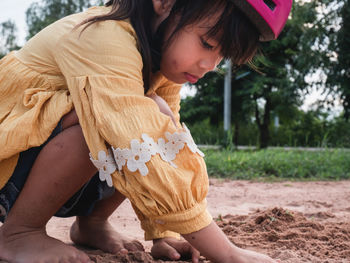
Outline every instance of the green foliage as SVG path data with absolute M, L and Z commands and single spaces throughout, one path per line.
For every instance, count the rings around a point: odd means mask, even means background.
M 204 119 L 206 120 L 199 121 L 192 124 L 186 123 L 186 124 L 191 131 L 191 134 L 194 140 L 197 144 L 214 145 L 226 145 L 225 134 L 223 128 L 223 123 L 221 122 L 217 125 L 211 125 L 209 119 Z M 257 128 L 255 124 L 250 122 L 240 124 L 240 134 L 239 138 L 238 145 L 256 145 L 258 140 L 258 132 Z M 234 135 L 233 128 L 229 139 L 233 140 Z M 233 142 L 228 144 L 233 146 Z
M 350 124 L 341 116 L 335 118 L 329 119 L 328 114 L 315 111 L 304 112 L 299 110 L 296 110 L 293 118 L 282 120 L 279 129 L 272 129 L 271 141 L 270 145 L 279 146 L 315 147 L 350 147 Z
M 246 67 L 241 68 L 233 74 L 232 83 L 232 98 L 231 105 L 232 119 L 234 126 L 234 143 L 238 144 L 241 136 L 244 136 L 244 126 L 254 118 L 259 132 L 259 140 L 258 145 L 262 148 L 267 147 L 271 139 L 270 128 L 272 115 L 289 115 L 297 107 L 301 105 L 301 94 L 309 87 L 304 77 L 316 71 L 322 63 L 319 49 L 315 49 L 316 43 L 323 43 L 322 31 L 318 25 L 324 22 L 317 20 L 317 9 L 320 5 L 317 1 L 305 2 L 294 2 L 291 17 L 278 39 L 274 41 L 260 44 L 262 51 L 255 62 L 256 66 L 263 74 Z M 204 79 L 194 86 L 197 90 L 196 96 L 186 99 L 182 102 L 181 115 L 186 122 L 192 123 L 208 118 L 211 124 L 217 126 L 222 120 L 224 75 L 210 73 Z M 237 78 L 242 74 L 246 76 L 241 79 Z
M 0 23 L 0 36 L 1 34 L 0 43 L 0 58 L 1 58 L 11 51 L 19 48 L 17 44 L 17 30 L 16 26 L 14 22 L 10 20 Z
M 295 107 L 285 114 L 279 119 L 279 127 L 275 127 L 273 123 L 270 123 L 271 137 L 270 146 L 308 147 L 339 147 L 343 148 L 345 147 L 350 148 L 350 123 L 345 120 L 342 115 L 336 118 L 330 118 L 328 114 L 320 111 L 314 111 L 304 112 Z M 218 126 L 210 124 L 209 119 L 186 125 L 190 128 L 193 137 L 198 144 L 209 144 L 224 145 L 224 135 L 222 121 Z M 239 137 L 236 145 L 246 145 L 250 146 L 258 144 L 259 136 L 259 132 L 256 125 L 251 121 L 248 120 L 239 124 Z M 235 135 L 236 130 L 233 125 L 231 130 L 233 134 L 231 134 L 231 140 L 233 140 Z
M 202 121 L 205 119 L 209 119 L 209 122 L 213 125 L 218 125 L 222 121 L 223 109 L 223 86 L 224 84 L 223 75 L 217 72 L 210 72 L 198 81 L 196 85 L 192 85 L 191 88 L 196 88 L 196 96 L 192 97 L 188 97 L 181 102 L 181 118 L 183 122 L 189 123 L 193 123 L 198 121 Z
M 342 150 L 309 151 L 274 149 L 266 149 L 268 150 L 250 151 L 204 150 L 208 173 L 210 176 L 225 177 L 232 179 L 246 179 L 269 180 L 333 180 L 350 179 L 350 151 Z
M 74 13 L 80 12 L 89 7 L 93 5 L 99 5 L 103 4 L 103 0 L 92 0 L 88 1 L 82 0 L 43 0 L 40 2 L 35 2 L 27 9 L 26 14 L 26 20 L 28 27 L 28 33 L 27 39 L 29 39 L 39 32 L 41 30 L 52 23 L 64 17 Z
M 338 20 L 341 20 L 339 24 L 340 29 L 331 35 L 330 39 L 329 52 L 328 60 L 329 60 L 327 84 L 331 92 L 335 93 L 340 95 L 341 101 L 344 108 L 344 118 L 349 121 L 350 117 L 350 67 L 349 69 L 350 61 L 350 5 L 348 0 L 344 0 L 341 8 L 337 9 L 335 13 L 339 15 Z M 333 28 L 331 28 L 332 32 L 334 32 Z
M 216 126 L 215 127 L 211 125 L 210 126 L 210 122 L 209 118 L 196 122 L 193 124 L 186 124 L 191 131 L 192 136 L 195 141 L 199 144 L 214 145 L 218 145 L 223 143 L 224 134 L 223 127 L 222 125 Z
M 311 48 L 317 39 L 317 35 L 313 27 L 306 26 L 315 22 L 316 18 L 316 7 L 314 2 L 306 3 L 294 2 L 291 15 L 292 19 L 288 20 L 287 24 L 278 39 L 274 41 L 266 43 L 262 43 L 262 55 L 258 57 L 256 64 L 264 74 L 253 72 L 246 80 L 243 84 L 243 89 L 249 91 L 255 103 L 255 115 L 256 123 L 259 129 L 259 145 L 262 149 L 268 146 L 271 139 L 270 128 L 270 124 L 272 113 L 282 114 L 286 111 L 301 104 L 301 93 L 309 86 L 305 81 L 305 76 L 314 71 L 319 62 L 313 58 L 317 57 L 318 51 Z
M 318 112 L 310 111 L 306 113 L 297 109 L 293 114 L 293 118 L 289 118 L 284 120 L 282 118 L 279 128 L 272 131 L 271 141 L 271 145 L 282 146 L 299 146 L 320 147 L 335 146 L 339 146 L 338 144 L 332 145 L 327 145 L 325 139 L 329 131 L 329 127 L 333 124 L 330 122 L 320 118 Z

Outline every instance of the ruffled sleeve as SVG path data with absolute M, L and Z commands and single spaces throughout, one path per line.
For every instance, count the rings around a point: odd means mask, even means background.
M 146 233 L 146 239 L 158 238 L 162 232 L 171 231 L 183 234 L 197 231 L 210 224 L 211 218 L 206 209 L 206 196 L 208 188 L 208 179 L 205 164 L 201 153 L 193 141 L 188 129 L 184 126 L 178 130 L 169 117 L 161 113 L 156 103 L 151 99 L 144 96 L 142 77 L 142 59 L 137 48 L 136 37 L 132 27 L 126 22 L 107 21 L 91 25 L 82 34 L 79 29 L 61 38 L 55 52 L 55 59 L 66 80 L 86 141 L 90 150 L 90 159 L 99 170 L 101 179 L 114 186 L 131 201 Z M 165 100 L 171 101 L 176 95 L 165 88 L 158 91 Z M 178 97 L 171 104 L 174 112 L 178 112 Z

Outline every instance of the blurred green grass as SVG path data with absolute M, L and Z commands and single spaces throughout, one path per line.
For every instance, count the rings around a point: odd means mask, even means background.
M 256 150 L 236 150 L 234 151 L 226 150 L 201 149 L 205 154 L 206 163 L 209 176 L 234 179 L 258 180 L 269 181 L 278 181 L 289 180 L 293 181 L 316 180 L 341 180 L 350 179 L 350 151 L 339 149 L 326 149 L 321 151 L 291 150 L 276 149 Z

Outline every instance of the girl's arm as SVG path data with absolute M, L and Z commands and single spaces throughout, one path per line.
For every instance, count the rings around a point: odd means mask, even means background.
M 156 258 L 168 258 L 172 260 L 178 260 L 182 257 L 187 257 L 192 258 L 192 262 L 197 263 L 199 260 L 200 252 L 197 250 L 186 241 L 184 240 L 179 240 L 175 238 L 171 237 L 164 237 L 166 238 L 161 238 L 153 240 L 153 246 L 151 250 L 152 256 Z M 168 115 L 172 120 L 176 127 L 177 126 L 176 121 L 174 115 L 169 106 L 165 100 L 156 94 L 146 95 L 154 101 L 155 101 L 159 108 L 162 113 Z
M 231 243 L 226 236 L 216 224 L 213 221 L 209 226 L 199 231 L 190 234 L 182 235 L 190 244 L 186 242 L 177 240 L 173 238 L 165 238 L 154 240 L 154 244 L 152 248 L 152 255 L 157 258 L 163 257 L 167 257 L 173 260 L 178 260 L 181 255 L 191 255 L 193 262 L 198 262 L 199 256 L 199 252 L 214 262 L 225 263 L 225 262 L 232 263 L 274 263 L 278 262 L 265 255 L 251 251 L 238 248 Z M 155 94 L 147 96 L 156 102 L 161 112 L 171 117 L 171 118 L 176 126 L 175 118 L 167 103 L 159 96 Z
M 252 251 L 241 249 L 232 244 L 218 226 L 213 221 L 210 225 L 196 232 L 188 234 L 184 234 L 183 237 L 194 247 L 200 251 L 200 253 L 209 259 L 214 262 L 223 263 L 276 263 L 278 262 L 265 255 Z

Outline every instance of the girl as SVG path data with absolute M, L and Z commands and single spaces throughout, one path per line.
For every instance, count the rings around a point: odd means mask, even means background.
M 125 198 L 129 198 L 145 232 L 145 238 L 154 242 L 152 253 L 155 257 L 166 257 L 175 260 L 186 254 L 191 255 L 193 262 L 197 262 L 200 253 L 215 262 L 230 262 L 271 263 L 275 261 L 264 255 L 238 248 L 230 242 L 212 220 L 206 209 L 206 199 L 208 180 L 202 154 L 193 141 L 187 128 L 179 123 L 180 84 L 187 82 L 194 83 L 206 73 L 214 69 L 223 58 L 230 58 L 236 64 L 248 63 L 255 54 L 259 40 L 271 40 L 277 37 L 289 14 L 292 0 L 111 0 L 103 7 L 96 7 L 60 20 L 40 32 L 19 51 L 11 53 L 0 61 L 0 213 L 3 224 L 0 229 L 0 258 L 10 262 L 89 262 L 89 257 L 76 249 L 48 236 L 45 230 L 46 223 L 53 215 L 65 217 L 78 216 L 71 228 L 71 239 L 77 244 L 88 245 L 112 253 L 132 251 L 142 249 L 141 245 L 118 234 L 108 222 L 108 218 Z M 178 239 L 181 233 L 185 240 Z

